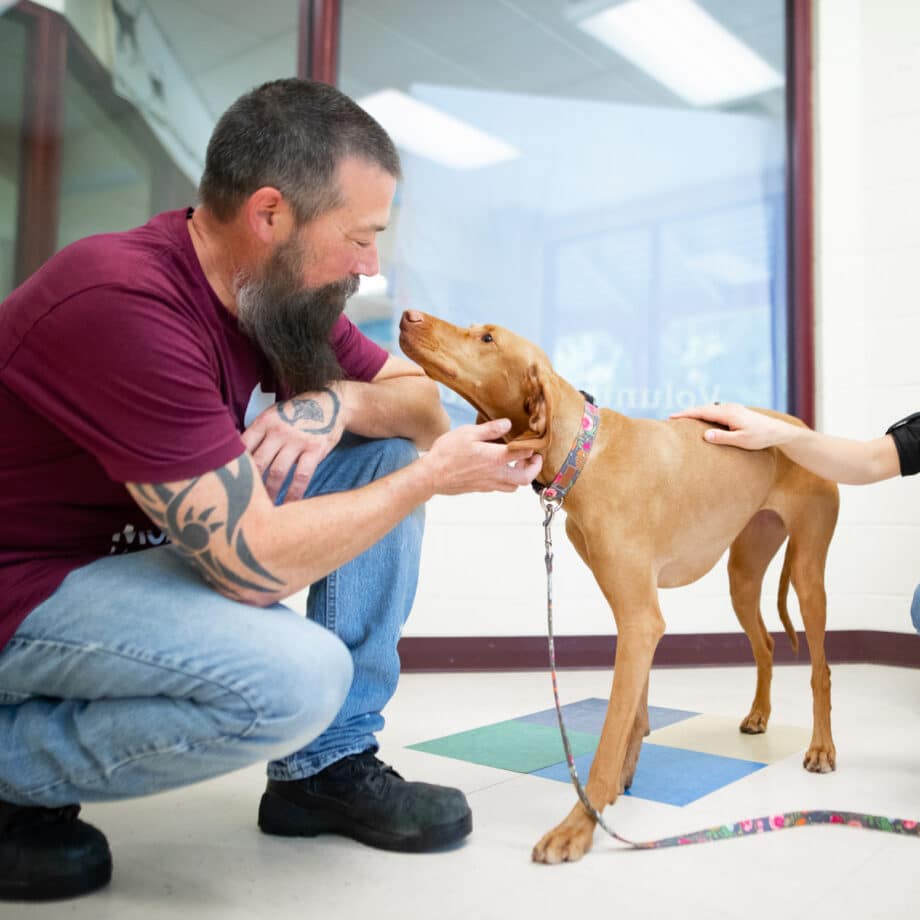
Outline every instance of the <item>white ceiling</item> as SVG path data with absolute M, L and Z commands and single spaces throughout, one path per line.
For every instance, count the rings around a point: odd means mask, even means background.
M 297 68 L 298 4 L 292 0 L 262 0 L 257 4 L 244 0 L 148 0 L 148 7 L 193 84 L 197 85 L 206 106 L 216 119 L 240 95 L 259 83 L 280 77 L 295 75 Z
M 446 0 L 344 0 L 340 74 L 342 89 L 358 97 L 387 84 L 405 89 L 413 82 L 455 85 L 486 89 L 645 104 L 684 105 L 683 101 L 575 25 L 573 13 L 611 5 L 609 1 L 588 3 L 581 0 L 466 0 L 462 4 Z M 782 73 L 784 69 L 784 0 L 697 0 L 711 15 Z M 773 93 L 773 97 L 747 103 L 774 114 L 782 93 Z
M 355 98 L 387 86 L 406 89 L 414 82 L 493 90 L 656 105 L 683 106 L 683 102 L 624 59 L 577 28 L 573 20 L 573 11 L 606 5 L 591 0 L 342 0 L 342 35 L 340 55 L 340 87 Z M 240 93 L 265 80 L 296 73 L 298 2 L 286 0 L 149 0 L 149 8 L 214 116 L 219 115 Z M 697 0 L 707 11 L 778 70 L 784 72 L 784 0 Z M 781 116 L 783 103 L 782 90 L 776 90 L 732 108 Z

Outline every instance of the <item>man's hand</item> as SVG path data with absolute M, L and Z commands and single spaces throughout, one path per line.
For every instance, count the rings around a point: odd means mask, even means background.
M 429 474 L 434 493 L 443 495 L 492 491 L 513 492 L 520 486 L 529 484 L 542 468 L 542 457 L 529 450 L 519 450 L 510 445 L 490 443 L 510 431 L 511 424 L 508 419 L 498 419 L 483 424 L 461 426 L 439 437 L 419 462 L 424 464 Z
M 284 402 L 278 403 L 261 413 L 241 436 L 262 476 L 271 499 L 276 500 L 287 475 L 292 468 L 297 467 L 283 501 L 289 502 L 301 499 L 317 466 L 337 446 L 345 427 L 345 409 L 342 390 L 336 386 L 313 393 L 304 393 Z
M 731 430 L 709 429 L 704 432 L 704 438 L 711 443 L 733 446 L 752 450 L 785 444 L 803 431 L 790 423 L 751 410 L 739 404 L 730 403 L 716 405 L 695 407 L 672 414 L 670 418 L 695 418 L 725 426 Z

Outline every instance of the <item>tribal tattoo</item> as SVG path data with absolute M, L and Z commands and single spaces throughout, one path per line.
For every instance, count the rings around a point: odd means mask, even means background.
M 324 388 L 318 392 L 328 394 L 331 400 L 331 408 L 328 420 L 326 411 L 317 399 L 309 396 L 299 396 L 277 404 L 277 411 L 285 422 L 299 431 L 310 434 L 326 434 L 333 430 L 336 424 L 340 410 L 340 401 L 336 393 L 331 388 Z
M 195 566 L 206 581 L 222 593 L 243 600 L 247 593 L 274 594 L 286 584 L 262 566 L 255 558 L 245 538 L 240 521 L 251 501 L 254 481 L 253 466 L 248 456 L 244 455 L 240 459 L 211 473 L 191 479 L 177 487 L 161 484 L 131 484 L 131 492 L 146 514 L 163 530 L 168 533 L 172 542 Z M 196 487 L 204 477 L 215 475 L 223 488 L 223 494 L 217 504 L 197 509 L 193 498 Z

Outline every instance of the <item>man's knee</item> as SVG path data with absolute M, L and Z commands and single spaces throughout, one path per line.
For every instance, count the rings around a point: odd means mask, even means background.
M 418 450 L 412 442 L 406 439 L 393 437 L 374 442 L 377 452 L 377 467 L 379 476 L 386 475 L 407 466 L 419 458 Z
M 328 631 L 291 613 L 289 622 L 280 629 L 272 630 L 271 640 L 252 644 L 246 666 L 251 675 L 245 696 L 249 712 L 248 722 L 240 736 L 260 746 L 263 756 L 269 759 L 294 751 L 322 733 L 333 720 L 344 702 L 352 683 L 353 665 L 351 654 L 342 641 Z
M 318 466 L 303 497 L 306 498 L 356 489 L 407 466 L 418 458 L 418 452 L 412 442 L 402 438 L 373 439 L 345 432 L 339 444 Z

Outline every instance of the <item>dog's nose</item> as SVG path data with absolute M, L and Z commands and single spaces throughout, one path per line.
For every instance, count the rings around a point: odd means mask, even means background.
M 424 316 L 421 312 L 414 310 L 405 310 L 403 316 L 404 320 L 409 323 L 417 323 L 422 322 Z

